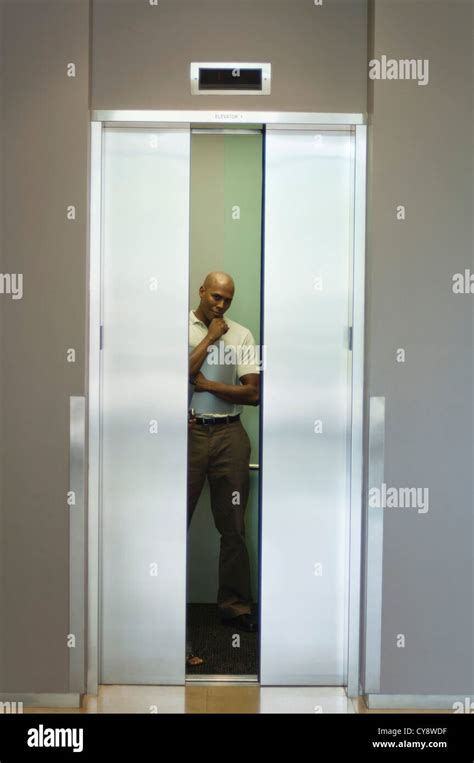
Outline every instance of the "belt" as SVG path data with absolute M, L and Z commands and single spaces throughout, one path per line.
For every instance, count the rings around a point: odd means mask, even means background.
M 209 415 L 204 415 L 200 416 L 198 414 L 195 418 L 196 422 L 205 426 L 210 426 L 218 424 L 230 423 L 236 421 L 240 418 L 240 414 L 217 417 Z

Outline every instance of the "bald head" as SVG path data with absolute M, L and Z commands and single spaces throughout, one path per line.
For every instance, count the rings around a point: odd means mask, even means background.
M 234 295 L 235 287 L 234 281 L 230 275 L 226 273 L 218 271 L 209 272 L 199 290 L 200 300 L 200 304 L 195 314 L 208 325 L 212 320 L 223 316 L 230 306 Z
M 231 288 L 233 293 L 235 289 L 235 285 L 233 279 L 229 274 L 222 272 L 216 271 L 208 273 L 203 283 L 203 287 L 212 289 L 222 287 Z

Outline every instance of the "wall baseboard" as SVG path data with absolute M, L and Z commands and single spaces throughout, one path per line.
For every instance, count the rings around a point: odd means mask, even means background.
M 68 708 L 81 708 L 81 695 L 77 693 L 19 693 L 0 693 L 0 702 L 4 705 L 7 703 L 15 704 L 14 707 L 17 708 L 18 704 L 22 703 L 23 707 Z M 2 708 L 0 714 L 8 714 L 8 709 Z M 19 713 L 18 709 L 12 709 L 11 714 Z
M 364 698 L 369 709 L 417 709 L 444 709 L 453 713 L 469 712 L 469 710 L 462 710 L 461 707 L 466 708 L 472 697 L 464 695 L 400 695 L 378 694 L 365 694 Z

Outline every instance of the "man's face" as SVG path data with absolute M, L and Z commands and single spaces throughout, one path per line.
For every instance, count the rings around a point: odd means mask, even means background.
M 201 287 L 199 292 L 201 300 L 200 306 L 207 319 L 210 321 L 215 318 L 222 317 L 229 308 L 233 298 L 233 287 L 220 284 L 215 284 L 211 287 Z

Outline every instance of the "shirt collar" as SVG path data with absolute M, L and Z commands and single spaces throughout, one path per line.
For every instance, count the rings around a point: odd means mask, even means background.
M 202 325 L 205 326 L 204 322 L 199 319 L 198 319 L 193 310 L 190 310 L 190 318 L 192 323 L 197 323 Z

